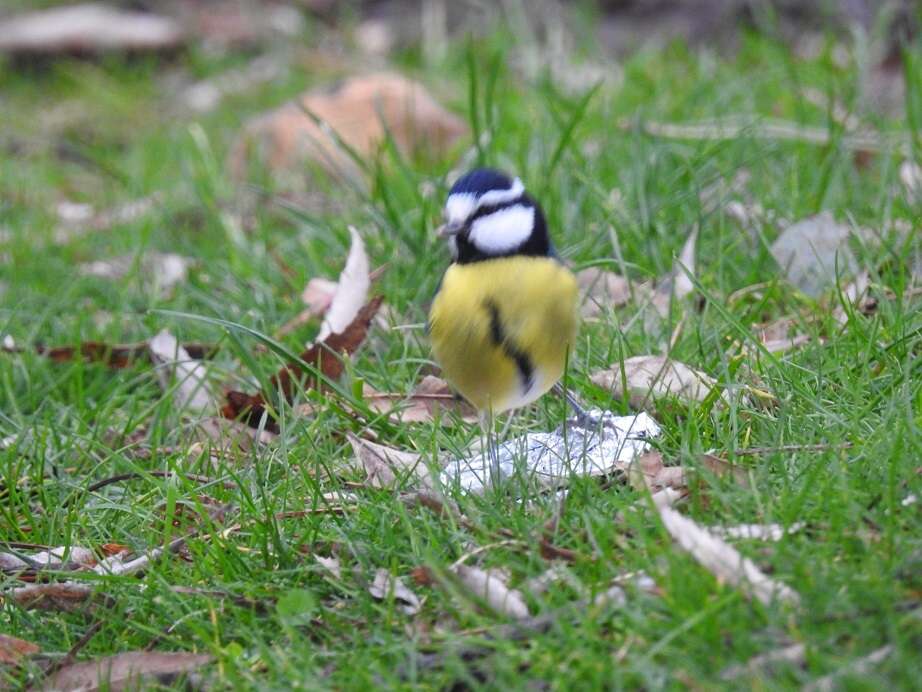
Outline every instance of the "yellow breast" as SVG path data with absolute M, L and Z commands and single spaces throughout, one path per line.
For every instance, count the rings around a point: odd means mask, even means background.
M 568 350 L 574 346 L 577 328 L 577 285 L 572 273 L 557 260 L 543 257 L 514 256 L 449 267 L 430 311 L 430 330 L 433 352 L 447 380 L 478 409 L 500 412 L 530 403 L 550 389 L 562 376 Z

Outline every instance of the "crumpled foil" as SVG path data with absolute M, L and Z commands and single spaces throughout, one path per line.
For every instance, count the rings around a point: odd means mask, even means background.
M 587 412 L 592 423 L 583 427 L 578 419 L 570 419 L 554 432 L 534 432 L 505 442 L 470 458 L 452 459 L 442 470 L 439 477 L 440 485 L 447 490 L 455 488 L 468 493 L 482 493 L 488 488 L 519 474 L 542 487 L 558 487 L 574 476 L 598 476 L 626 470 L 632 461 L 649 448 L 649 440 L 659 434 L 661 429 L 657 422 L 645 412 L 630 416 L 616 416 L 609 411 L 595 409 Z

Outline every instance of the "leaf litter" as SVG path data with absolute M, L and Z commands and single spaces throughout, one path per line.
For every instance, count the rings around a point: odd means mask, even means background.
M 174 685 L 180 675 L 192 673 L 213 661 L 212 655 L 180 652 L 132 651 L 121 653 L 91 661 L 69 664 L 60 669 L 44 682 L 43 690 L 72 690 L 133 689 L 141 687 L 143 683 L 163 685 Z
M 203 413 L 216 410 L 216 404 L 207 381 L 205 367 L 198 361 L 192 358 L 169 331 L 163 329 L 149 341 L 151 355 L 156 367 L 156 373 L 163 389 L 167 392 L 171 392 L 176 411 L 188 411 L 192 413 Z M 171 382 L 175 379 L 175 389 Z
M 593 383 L 609 392 L 614 399 L 626 399 L 634 409 L 649 409 L 659 399 L 666 397 L 674 398 L 685 404 L 702 403 L 718 388 L 717 382 L 708 375 L 680 362 L 664 356 L 642 355 L 625 359 L 622 363 L 615 363 L 608 369 L 596 371 L 590 378 Z M 729 402 L 729 394 L 720 390 L 718 398 L 725 403 Z

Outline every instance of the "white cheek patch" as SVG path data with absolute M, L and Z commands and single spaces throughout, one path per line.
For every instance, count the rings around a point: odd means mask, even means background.
M 451 223 L 460 223 L 466 220 L 473 212 L 476 208 L 477 204 L 477 197 L 472 193 L 456 193 L 450 195 L 447 200 L 445 205 L 444 212 L 446 220 Z
M 449 236 L 447 239 L 447 244 L 452 258 L 456 260 L 458 257 L 458 249 L 457 240 L 456 236 Z
M 488 255 L 498 255 L 512 251 L 527 241 L 533 230 L 535 212 L 534 207 L 519 205 L 513 205 L 476 219 L 472 225 L 469 237 L 470 242 L 480 251 Z

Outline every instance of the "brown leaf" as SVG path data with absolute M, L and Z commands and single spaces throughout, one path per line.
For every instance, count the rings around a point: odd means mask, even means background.
M 183 41 L 183 30 L 175 20 L 147 12 L 123 10 L 100 4 L 83 4 L 37 11 L 11 18 L 0 24 L 0 53 L 23 55 L 48 54 L 81 54 L 117 51 L 160 51 L 177 49 Z
M 304 159 L 312 159 L 333 172 L 355 172 L 355 165 L 338 140 L 364 158 L 371 159 L 388 133 L 405 155 L 423 147 L 436 154 L 444 151 L 468 132 L 464 121 L 438 104 L 421 84 L 394 73 L 378 73 L 365 76 L 352 77 L 334 88 L 320 87 L 302 96 L 299 103 L 287 105 L 253 119 L 245 126 L 230 155 L 230 167 L 235 177 L 242 178 L 245 172 L 248 154 L 254 143 L 265 153 L 266 164 L 277 173 L 301 171 Z M 308 113 L 314 115 L 323 125 L 318 125 Z
M 146 361 L 150 359 L 150 351 L 148 342 L 121 344 L 110 344 L 93 341 L 89 341 L 76 346 L 68 346 L 50 347 L 39 344 L 34 347 L 35 352 L 45 356 L 55 362 L 67 362 L 79 359 L 85 362 L 102 362 L 113 368 L 124 368 L 140 360 Z M 181 345 L 191 358 L 200 360 L 211 357 L 216 350 L 214 345 L 199 343 L 186 343 Z M 0 347 L 0 351 L 7 353 L 21 353 L 27 349 L 9 343 L 5 343 Z
M 664 356 L 643 355 L 626 359 L 623 363 L 624 375 L 622 380 L 621 364 L 614 364 L 610 369 L 598 371 L 591 376 L 591 380 L 594 384 L 610 391 L 614 399 L 623 398 L 626 392 L 631 407 L 651 409 L 654 401 L 667 396 L 675 398 L 684 403 L 703 402 L 716 385 L 716 381 L 707 375 L 680 362 L 672 360 Z M 726 392 L 721 392 L 720 399 L 728 401 Z
M 699 457 L 699 464 L 718 477 L 729 476 L 739 485 L 744 487 L 748 487 L 750 482 L 747 468 L 739 464 L 734 464 L 726 460 L 712 454 L 704 454 Z
M 328 379 L 337 380 L 345 369 L 342 356 L 354 353 L 365 339 L 370 325 L 383 300 L 382 296 L 375 296 L 359 312 L 343 333 L 329 335 L 324 342 L 314 344 L 299 356 L 301 360 L 313 365 Z M 266 409 L 267 401 L 262 394 L 251 395 L 236 391 L 228 391 L 226 404 L 222 409 L 222 415 L 233 420 L 241 416 L 251 426 L 257 428 Z M 303 389 L 322 388 L 322 383 L 305 371 L 297 364 L 287 364 L 271 380 L 270 393 L 280 389 L 288 401 L 292 400 L 298 383 L 303 380 Z M 278 425 L 270 416 L 265 429 L 278 433 Z
M 446 382 L 440 378 L 427 374 L 409 396 L 396 393 L 381 393 L 369 387 L 363 392 L 363 397 L 371 409 L 380 413 L 390 413 L 390 419 L 395 423 L 427 423 L 439 419 L 447 423 L 457 418 L 466 423 L 473 423 L 479 420 L 476 410 L 469 404 L 452 391 Z
M 63 583 L 37 583 L 15 588 L 10 593 L 8 598 L 23 609 L 36 609 L 50 611 L 73 611 L 82 608 L 94 595 L 93 587 L 72 582 Z
M 348 432 L 347 437 L 351 443 L 356 459 L 367 474 L 367 481 L 372 487 L 383 488 L 393 487 L 398 481 L 407 479 L 413 482 L 417 482 L 426 488 L 431 488 L 433 484 L 428 468 L 424 462 L 421 454 L 399 450 L 356 437 Z
M 26 657 L 39 652 L 40 648 L 35 644 L 6 634 L 0 633 L 0 665 L 17 665 L 22 658 Z
M 45 682 L 44 690 L 74 690 L 89 691 L 103 689 L 132 689 L 143 687 L 141 681 L 147 678 L 150 682 L 168 685 L 173 684 L 178 676 L 198 669 L 212 661 L 212 657 L 207 654 L 196 654 L 185 652 L 134 651 L 117 654 L 93 661 L 70 664 L 61 669 Z
M 576 275 L 581 294 L 581 313 L 584 318 L 596 317 L 608 310 L 626 305 L 631 301 L 631 288 L 629 279 L 612 272 L 604 270 L 598 267 L 590 267 L 579 271 Z
M 665 466 L 661 452 L 652 450 L 643 454 L 630 464 L 629 478 L 632 485 L 636 488 L 646 487 L 655 492 L 667 487 L 679 490 L 686 490 L 688 478 L 686 471 L 683 466 Z

